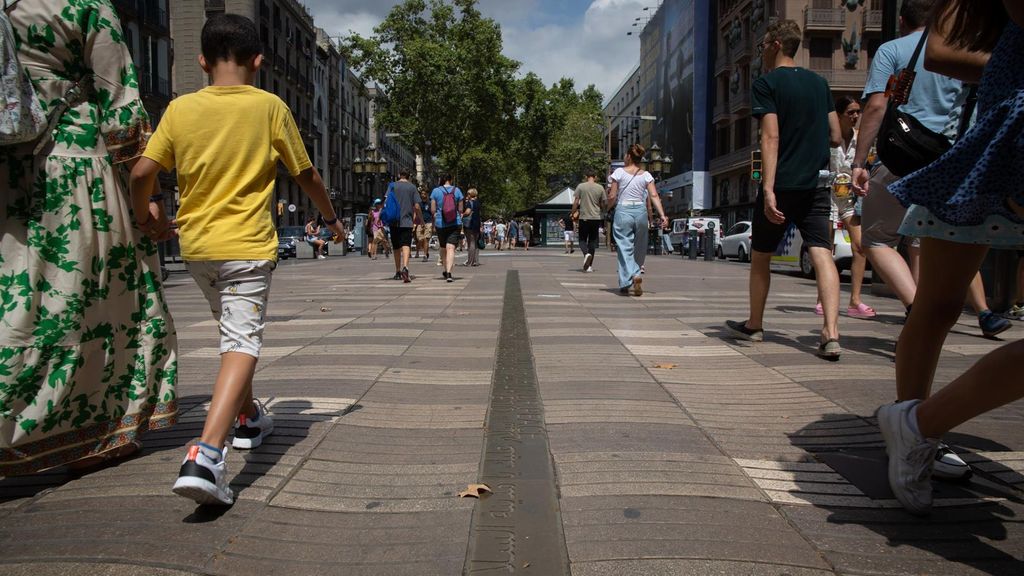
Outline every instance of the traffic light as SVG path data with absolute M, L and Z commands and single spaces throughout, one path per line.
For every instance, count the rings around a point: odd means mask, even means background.
M 751 152 L 751 180 L 755 182 L 761 182 L 763 174 L 762 171 L 762 167 L 761 150 L 756 150 Z

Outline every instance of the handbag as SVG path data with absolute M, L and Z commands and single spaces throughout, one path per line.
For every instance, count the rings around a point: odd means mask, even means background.
M 476 241 L 478 249 L 483 250 L 484 250 L 486 246 L 486 242 L 483 237 L 478 237 Z
M 899 110 L 899 106 L 906 103 L 914 83 L 916 64 L 927 41 L 927 31 L 924 31 L 907 68 L 901 71 L 898 76 L 890 79 L 889 100 L 879 132 L 876 145 L 877 153 L 882 162 L 894 176 L 903 177 L 932 163 L 949 150 L 952 146 L 946 137 L 929 129 L 914 117 Z

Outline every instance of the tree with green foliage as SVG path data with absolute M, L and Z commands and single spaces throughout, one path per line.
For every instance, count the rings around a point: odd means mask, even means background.
M 549 195 L 548 181 L 576 176 L 589 164 L 601 168 L 604 159 L 595 159 L 593 151 L 602 147 L 600 94 L 592 86 L 578 94 L 571 80 L 564 79 L 549 89 L 533 72 L 518 79 L 519 63 L 503 55 L 500 25 L 479 13 L 476 0 L 407 0 L 395 7 L 369 37 L 351 35 L 342 46 L 351 64 L 368 83 L 376 83 L 387 96 L 378 102 L 377 121 L 389 131 L 398 132 L 417 153 L 434 159 L 445 172 L 452 172 L 463 187 L 476 186 L 485 196 L 489 211 L 506 215 L 533 204 Z

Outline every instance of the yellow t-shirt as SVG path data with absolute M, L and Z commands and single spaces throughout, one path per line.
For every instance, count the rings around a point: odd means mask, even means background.
M 278 159 L 294 177 L 312 166 L 290 111 L 279 97 L 251 86 L 213 86 L 172 100 L 143 154 L 167 170 L 176 169 L 181 204 L 177 214 L 182 258 L 187 260 L 204 261 L 227 260 L 276 260 L 277 242 L 271 207 Z

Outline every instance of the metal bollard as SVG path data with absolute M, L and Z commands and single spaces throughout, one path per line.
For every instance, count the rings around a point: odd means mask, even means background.
M 688 239 L 689 257 L 690 260 L 697 260 L 698 256 L 698 239 L 695 235 L 690 235 Z
M 714 222 L 708 222 L 707 231 L 705 235 L 704 260 L 707 261 L 713 261 L 716 259 L 715 246 L 715 227 Z

